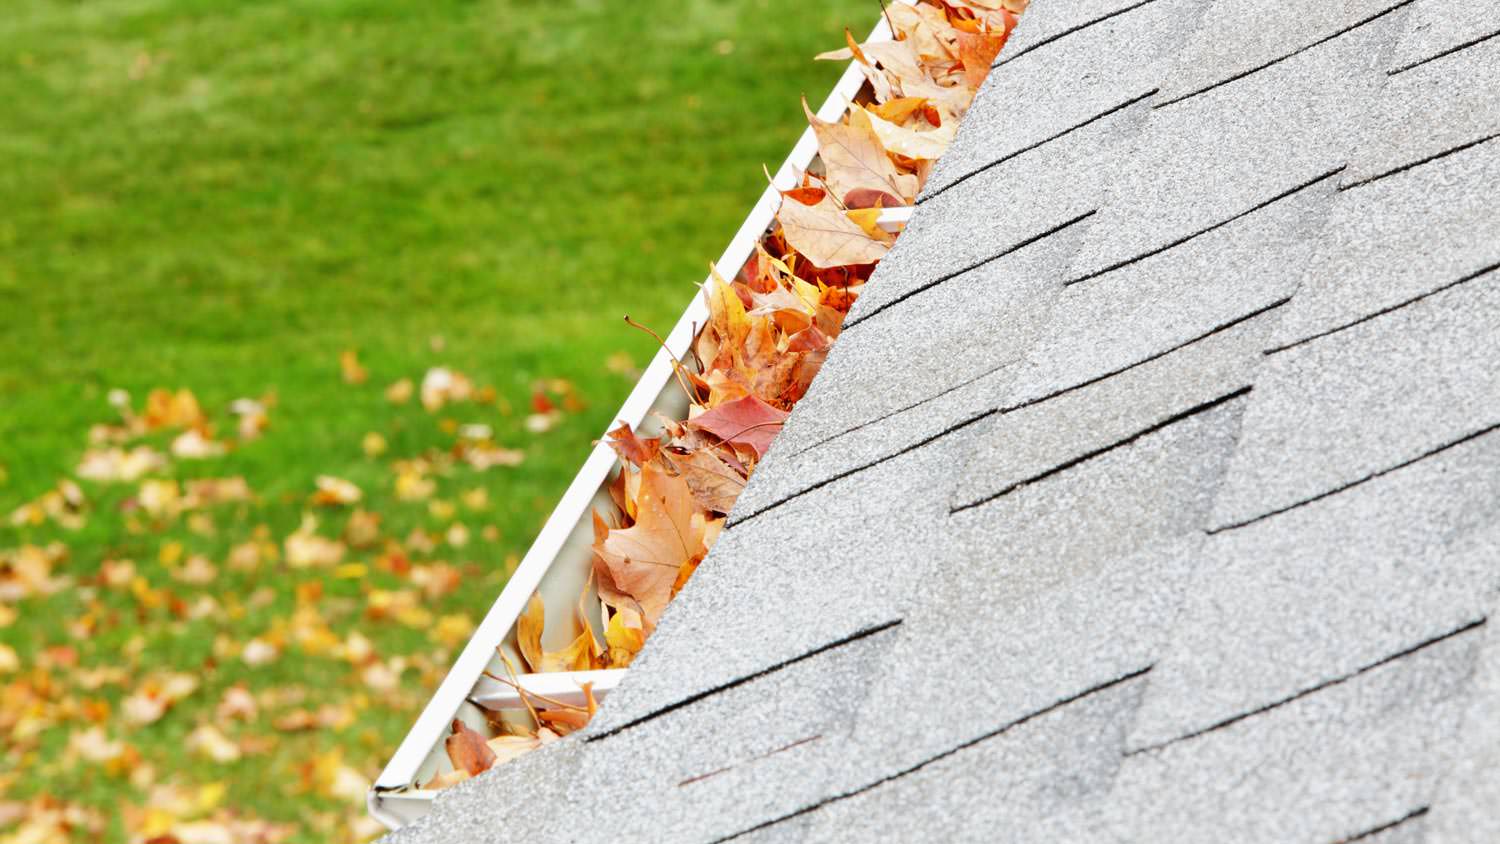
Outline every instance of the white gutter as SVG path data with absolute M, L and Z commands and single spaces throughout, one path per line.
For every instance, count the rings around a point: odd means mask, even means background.
M 368 793 L 369 815 L 394 830 L 425 814 L 436 792 L 415 787 L 447 765 L 442 743 L 454 718 L 471 720 L 476 728 L 484 726 L 479 707 L 494 710 L 521 706 L 516 690 L 483 676 L 486 669 L 505 677 L 498 653 L 534 591 L 557 595 L 559 601 L 548 606 L 568 606 L 583 589 L 591 563 L 591 510 L 615 464 L 615 453 L 600 439 L 541 530 L 537 538 Z M 638 428 L 654 408 L 686 407 L 673 382 L 673 357 L 685 357 L 699 327 L 707 322 L 708 310 L 702 296 L 696 294 L 615 417 L 611 428 L 622 421 Z M 794 188 L 817 154 L 817 140 L 810 128 L 805 131 L 716 264 L 728 274 L 738 273 L 773 222 L 781 200 L 779 189 Z M 593 693 L 602 700 L 617 683 L 625 670 L 522 675 L 517 679 L 529 692 L 581 704 L 581 682 L 594 682 Z M 825 122 L 839 120 L 866 80 L 852 61 L 816 115 Z M 893 208 L 882 211 L 877 224 L 896 232 L 910 216 L 911 208 Z M 892 35 L 883 15 L 867 40 L 888 41 Z M 573 568 L 552 565 L 565 558 L 577 562 Z M 917 0 L 895 0 L 911 5 Z

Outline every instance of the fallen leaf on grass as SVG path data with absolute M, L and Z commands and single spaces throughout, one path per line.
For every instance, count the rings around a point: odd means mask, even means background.
M 316 491 L 311 498 L 311 503 L 318 505 L 340 506 L 358 502 L 363 498 L 363 494 L 359 487 L 349 481 L 330 475 L 320 475 L 315 479 Z
M 223 456 L 228 450 L 224 443 L 215 441 L 200 430 L 195 428 L 184 432 L 172 440 L 170 448 L 172 455 L 180 459 L 208 459 Z
M 186 738 L 186 747 L 191 751 L 220 765 L 240 760 L 242 754 L 240 746 L 226 736 L 216 727 L 210 724 L 200 724 Z
M 99 482 L 134 482 L 146 474 L 162 470 L 167 466 L 165 457 L 148 446 L 140 445 L 128 450 L 118 447 L 103 449 L 92 449 L 85 452 L 76 471 L 79 478 Z
M 310 516 L 305 516 L 299 528 L 284 539 L 284 548 L 287 565 L 293 568 L 323 567 L 335 565 L 341 562 L 346 548 L 343 543 L 322 536 L 316 533 L 317 521 Z
M 340 367 L 342 379 L 346 384 L 357 385 L 365 383 L 368 377 L 368 371 L 359 363 L 357 351 L 353 349 L 347 349 L 340 353 Z

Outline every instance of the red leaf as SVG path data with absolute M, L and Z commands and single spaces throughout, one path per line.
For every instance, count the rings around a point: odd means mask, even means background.
M 782 424 L 789 414 L 770 405 L 753 395 L 749 395 L 727 402 L 690 420 L 688 426 L 711 434 L 726 442 L 751 448 L 758 458 L 763 457 Z
M 898 198 L 887 192 L 866 188 L 857 188 L 848 192 L 843 201 L 846 208 L 851 209 L 884 208 L 900 207 L 905 204 Z

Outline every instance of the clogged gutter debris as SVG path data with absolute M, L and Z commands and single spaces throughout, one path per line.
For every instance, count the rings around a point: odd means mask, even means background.
M 488 675 L 519 690 L 518 674 L 627 667 L 649 637 L 666 606 L 683 587 L 713 545 L 738 495 L 818 371 L 865 282 L 897 237 L 878 226 L 882 209 L 910 206 L 948 144 L 1028 0 L 922 0 L 914 5 L 891 4 L 884 10 L 896 39 L 859 45 L 846 31 L 847 47 L 819 55 L 817 59 L 857 61 L 867 83 L 839 122 L 824 122 L 802 105 L 818 140 L 819 158 L 793 189 L 784 191 L 780 211 L 749 261 L 725 278 L 716 267 L 705 290 L 710 316 L 692 345 L 690 359 L 676 362 L 676 379 L 690 402 L 685 419 L 659 418 L 662 434 L 648 438 L 624 424 L 607 435 L 621 465 L 608 490 L 614 506 L 606 513 L 595 510 L 592 581 L 576 607 L 551 608 L 553 619 L 576 616 L 577 637 L 561 651 L 544 652 L 541 642 L 550 609 L 535 595 L 514 630 L 524 665 L 505 660 L 508 676 Z M 501 734 L 488 739 L 456 720 L 445 746 L 454 770 L 439 774 L 424 787 L 439 788 L 460 781 L 583 727 L 597 708 L 591 689 L 585 687 L 583 706 L 523 693 L 530 725 L 496 724 Z M 595 588 L 605 610 L 602 638 L 589 623 L 584 603 Z

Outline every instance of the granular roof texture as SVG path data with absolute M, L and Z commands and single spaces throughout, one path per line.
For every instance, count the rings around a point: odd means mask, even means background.
M 580 734 L 440 794 L 431 815 L 390 837 L 390 842 L 998 840 L 1033 841 L 1500 841 L 1500 634 L 1489 621 L 1500 592 L 1500 2 L 1433 0 L 1033 0 L 894 250 L 874 275 L 826 366 L 738 503 L 724 535 L 594 723 Z

